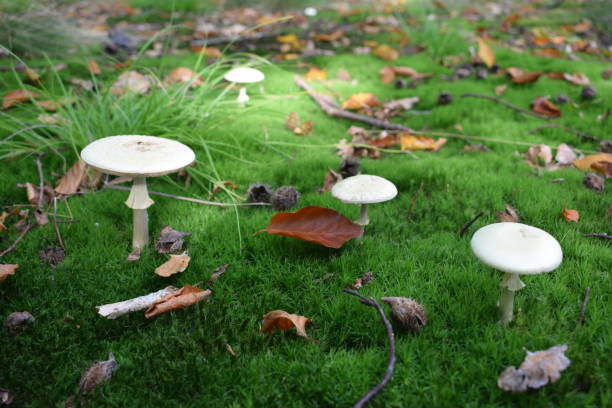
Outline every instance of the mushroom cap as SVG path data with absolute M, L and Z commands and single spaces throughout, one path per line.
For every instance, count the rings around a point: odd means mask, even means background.
M 237 83 L 253 83 L 262 81 L 265 77 L 263 73 L 257 69 L 245 67 L 239 67 L 232 70 L 225 74 L 224 79 L 230 82 Z
M 367 204 L 383 202 L 393 199 L 398 193 L 396 186 L 387 179 L 373 175 L 357 175 L 344 179 L 333 186 L 331 192 L 332 196 L 345 203 L 358 204 Z
M 474 233 L 471 242 L 471 247 L 476 257 L 486 264 L 496 269 L 507 273 L 518 274 L 537 274 L 551 271 L 555 269 L 561 264 L 563 256 L 561 247 L 558 241 L 548 233 L 538 228 L 520 223 L 508 222 L 489 224 L 481 228 Z
M 94 169 L 104 173 L 121 176 L 138 177 L 153 177 L 175 172 L 193 163 L 195 159 L 195 153 L 187 146 L 175 140 L 151 136 L 137 135 L 117 135 L 96 140 L 85 147 L 81 152 L 81 158 Z

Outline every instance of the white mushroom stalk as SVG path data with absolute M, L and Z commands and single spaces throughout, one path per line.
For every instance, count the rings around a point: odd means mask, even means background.
M 520 275 L 533 275 L 551 271 L 557 268 L 562 262 L 562 250 L 557 240 L 545 231 L 528 225 L 510 222 L 489 224 L 475 232 L 472 238 L 471 247 L 476 257 L 486 264 L 505 273 L 500 287 L 502 288 L 500 302 L 501 322 L 505 327 L 513 320 L 514 298 L 516 292 L 524 288 L 525 284 L 520 280 Z
M 372 175 L 356 175 L 343 180 L 333 186 L 331 192 L 333 197 L 345 203 L 358 204 L 361 206 L 360 211 L 360 216 L 355 222 L 362 226 L 369 225 L 368 206 L 370 204 L 383 202 L 393 199 L 398 193 L 397 189 L 393 183 L 381 177 Z
M 175 172 L 193 163 L 195 159 L 195 154 L 190 148 L 174 140 L 150 136 L 136 135 L 120 135 L 99 139 L 86 146 L 81 153 L 82 159 L 93 168 L 103 173 L 129 177 L 133 177 L 133 185 L 125 204 L 133 210 L 133 230 L 132 247 L 139 249 L 144 248 L 149 242 L 148 215 L 147 209 L 155 202 L 149 197 L 146 181 L 146 177 L 155 177 Z
M 265 77 L 263 73 L 257 69 L 245 67 L 239 67 L 232 70 L 225 74 L 224 79 L 229 82 L 236 84 L 245 84 L 256 83 L 264 80 Z M 239 94 L 237 100 L 239 106 L 244 107 L 250 99 L 247 93 L 246 87 L 242 86 L 239 91 Z

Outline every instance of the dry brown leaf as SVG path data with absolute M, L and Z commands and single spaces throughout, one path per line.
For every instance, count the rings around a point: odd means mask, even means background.
M 319 69 L 315 67 L 313 67 L 305 74 L 305 78 L 310 81 L 314 81 L 325 80 L 327 79 L 327 71 L 325 70 Z
M 520 218 L 517 210 L 513 207 L 508 204 L 505 205 L 505 210 L 496 212 L 496 216 L 498 221 L 501 222 L 519 222 Z
M 495 54 L 482 38 L 477 38 L 478 46 L 478 55 L 483 62 L 484 62 L 487 67 L 492 67 L 495 63 Z
M 363 286 L 368 284 L 372 282 L 373 278 L 373 273 L 372 271 L 368 271 L 362 276 L 356 279 L 354 283 L 349 286 L 353 289 L 357 290 L 361 289 Z
M 196 303 L 206 298 L 212 294 L 211 289 L 203 290 L 190 285 L 186 285 L 174 293 L 168 295 L 163 298 L 158 300 L 145 311 L 145 318 L 149 318 L 171 311 L 187 307 Z
M 112 352 L 108 356 L 108 360 L 102 361 L 96 361 L 82 376 L 79 383 L 79 395 L 83 396 L 88 394 L 95 390 L 99 386 L 110 379 L 114 371 L 118 368 L 118 364 Z
M 288 116 L 285 125 L 290 130 L 294 133 L 301 136 L 306 136 L 312 131 L 314 122 L 310 120 L 311 121 L 306 121 L 300 124 L 299 116 L 295 112 L 291 112 Z
M 533 51 L 533 54 L 538 56 L 547 57 L 560 58 L 564 56 L 564 54 L 560 51 L 556 49 L 552 48 L 540 48 Z
M 608 162 L 612 163 L 612 153 L 597 153 L 599 154 L 588 155 L 580 159 L 573 161 L 573 165 L 577 168 L 582 171 L 597 171 L 593 166 L 594 163 L 601 162 Z
M 223 264 L 215 269 L 211 275 L 208 282 L 211 285 L 222 275 L 226 272 L 227 267 L 231 265 L 229 264 Z
M 502 96 L 505 92 L 507 88 L 507 85 L 503 84 L 503 85 L 496 86 L 494 91 L 497 96 Z
M 541 388 L 549 382 L 556 382 L 560 377 L 560 372 L 564 370 L 569 366 L 571 362 L 564 354 L 568 346 L 566 344 L 558 346 L 555 346 L 543 351 L 531 352 L 526 350 L 527 355 L 521 366 L 517 369 L 513 366 L 508 367 L 501 373 L 497 383 L 499 388 L 508 391 L 516 393 L 525 391 L 529 388 L 536 389 Z
M 336 41 L 344 37 L 344 31 L 340 29 L 337 29 L 328 34 L 315 34 L 313 38 L 317 41 L 327 42 L 331 42 Z
M 445 138 L 440 138 L 437 140 L 428 137 L 420 136 L 415 136 L 408 134 L 402 134 L 400 140 L 400 147 L 402 151 L 413 150 L 429 150 L 435 152 L 439 150 L 448 140 Z
M 383 44 L 378 46 L 372 50 L 372 54 L 384 60 L 388 61 L 392 61 L 396 60 L 399 56 L 399 52 L 393 48 L 385 44 Z
M 324 181 L 323 186 L 316 189 L 316 192 L 320 193 L 329 192 L 334 185 L 343 179 L 342 175 L 330 169 L 325 175 L 324 177 Z
M 347 100 L 342 103 L 342 109 L 355 110 L 361 109 L 365 107 L 373 107 L 380 106 L 381 103 L 375 95 L 371 93 L 358 93 L 351 96 Z
M 7 279 L 10 275 L 14 275 L 16 270 L 19 268 L 19 264 L 0 264 L 0 283 L 1 283 Z
M 35 84 L 36 86 L 40 86 L 40 74 L 35 70 L 28 67 L 26 67 L 25 70 L 25 75 L 28 81 Z
M 379 70 L 379 74 L 381 75 L 380 80 L 383 83 L 392 83 L 395 77 L 395 70 L 390 66 L 385 66 Z
M 57 186 L 54 191 L 59 194 L 67 195 L 71 195 L 76 193 L 83 182 L 86 179 L 88 166 L 83 160 L 79 159 L 66 173 L 59 181 Z
M 190 257 L 185 253 L 178 255 L 170 255 L 170 259 L 163 264 L 156 268 L 155 273 L 160 276 L 164 277 L 168 277 L 177 273 L 182 272 L 189 266 Z
M 549 167 L 552 162 L 552 151 L 550 147 L 544 144 L 539 144 L 541 145 L 536 145 L 529 148 L 525 155 L 526 163 L 535 168 L 544 167 Z
M 261 333 L 269 333 L 270 335 L 276 330 L 282 330 L 286 331 L 294 327 L 296 328 L 296 334 L 310 340 L 314 340 L 307 336 L 305 329 L 306 325 L 312 322 L 312 320 L 303 316 L 288 313 L 281 310 L 274 310 L 264 315 L 262 326 L 260 330 Z
M 563 209 L 562 212 L 563 217 L 566 221 L 573 222 L 578 222 L 580 217 L 579 213 L 577 210 L 569 209 Z
M 143 75 L 135 71 L 126 71 L 120 75 L 116 82 L 112 84 L 111 91 L 115 96 L 121 96 L 131 92 L 137 94 L 144 94 L 148 92 L 154 82 L 153 78 L 148 75 Z
M 583 74 L 579 73 L 570 74 L 568 73 L 564 73 L 563 75 L 563 79 L 573 84 L 579 86 L 583 86 L 591 84 L 587 76 Z
M 89 60 L 88 63 L 87 62 L 89 72 L 93 75 L 99 75 L 101 74 L 101 70 L 96 61 L 92 60 Z
M 160 236 L 157 241 L 155 247 L 158 253 L 162 254 L 167 253 L 177 252 L 181 250 L 183 246 L 184 242 L 184 237 L 191 235 L 191 232 L 182 232 L 175 230 L 169 226 L 164 226 L 160 232 Z
M 21 89 L 10 92 L 3 97 L 3 109 L 9 109 L 17 104 L 30 102 L 34 99 L 39 98 L 41 95 L 35 92 L 23 89 Z
M 591 165 L 591 169 L 601 174 L 607 178 L 611 178 L 612 176 L 612 162 L 608 161 L 600 161 L 596 162 Z
M 353 238 L 360 236 L 363 232 L 363 228 L 344 216 L 333 210 L 326 208 L 315 206 L 310 206 L 301 209 L 295 212 L 283 212 L 275 214 L 267 227 L 256 233 L 266 232 L 269 234 L 286 236 L 336 249 L 341 247 L 344 243 Z
M 532 83 L 538 80 L 544 73 L 545 72 L 540 71 L 524 73 L 522 73 L 518 75 L 514 75 L 510 74 L 511 70 L 508 70 L 510 77 L 512 81 L 513 82 L 517 84 Z
M 420 99 L 417 97 L 408 97 L 410 98 L 405 98 L 391 101 L 384 103 L 383 108 L 389 110 L 408 110 L 412 109 L 414 105 L 418 103 Z
M 555 159 L 557 163 L 564 166 L 572 164 L 572 163 L 577 157 L 575 153 L 570 146 L 564 143 L 557 146 L 557 152 L 555 156 Z
M 167 85 L 189 83 L 191 88 L 195 88 L 203 84 L 203 78 L 196 73 L 190 69 L 185 67 L 179 67 L 170 72 L 170 73 L 164 80 L 164 84 Z
M 531 106 L 533 111 L 541 115 L 552 117 L 557 117 L 561 116 L 561 112 L 559 108 L 547 99 L 540 97 L 536 97 Z

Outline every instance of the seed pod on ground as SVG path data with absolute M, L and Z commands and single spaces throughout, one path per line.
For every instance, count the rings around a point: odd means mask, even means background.
M 12 333 L 16 333 L 22 330 L 26 329 L 29 324 L 34 322 L 35 320 L 34 316 L 28 312 L 13 312 L 5 318 L 4 326 Z
M 559 104 L 565 104 L 569 102 L 570 100 L 569 96 L 563 93 L 556 96 L 555 101 L 556 102 Z
M 588 188 L 595 191 L 600 192 L 604 192 L 604 183 L 605 179 L 601 176 L 594 173 L 588 173 L 584 175 L 583 184 Z
M 445 105 L 450 104 L 453 100 L 452 94 L 449 92 L 443 92 L 439 94 L 438 99 L 438 105 Z
M 250 202 L 258 202 L 269 203 L 273 194 L 273 190 L 271 186 L 267 184 L 261 183 L 251 183 L 247 190 L 247 200 Z
M 391 307 L 391 317 L 407 331 L 416 332 L 427 323 L 426 311 L 423 305 L 410 298 L 402 297 L 382 297 L 381 301 L 390 305 Z
M 357 175 L 359 172 L 360 167 L 360 163 L 358 159 L 351 157 L 347 157 L 349 158 L 344 159 L 340 162 L 339 169 L 341 174 L 343 178 L 346 178 Z
M 294 187 L 290 186 L 282 186 L 273 193 L 271 200 L 272 207 L 276 210 L 285 210 L 290 208 L 296 205 L 300 198 L 300 194 Z
M 596 90 L 593 86 L 587 85 L 582 88 L 581 95 L 582 99 L 587 100 L 593 99 L 596 98 L 597 94 Z

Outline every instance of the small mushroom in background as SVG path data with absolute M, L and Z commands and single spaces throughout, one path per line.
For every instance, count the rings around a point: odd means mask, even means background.
M 388 180 L 378 176 L 362 174 L 344 179 L 333 186 L 331 192 L 333 197 L 345 203 L 357 204 L 361 205 L 360 217 L 355 222 L 361 226 L 365 226 L 369 224 L 368 209 L 369 204 L 384 202 L 393 199 L 398 193 L 396 186 Z
M 187 146 L 177 141 L 153 136 L 133 135 L 119 135 L 99 139 L 91 143 L 82 150 L 81 157 L 92 168 L 103 173 L 133 178 L 133 185 L 125 205 L 133 209 L 134 226 L 132 243 L 134 248 L 141 249 L 149 243 L 148 220 L 147 208 L 155 202 L 149 197 L 146 181 L 146 177 L 156 177 L 179 171 L 195 162 L 195 153 Z
M 538 228 L 516 222 L 503 222 L 488 225 L 475 232 L 471 241 L 471 248 L 477 258 L 487 265 L 505 273 L 501 286 L 502 289 L 500 303 L 502 318 L 501 322 L 505 327 L 513 318 L 514 293 L 526 286 L 520 279 L 520 275 L 533 275 L 551 271 L 555 269 L 561 264 L 563 256 L 560 244 L 553 236 Z
M 265 77 L 263 73 L 257 69 L 245 67 L 239 67 L 232 70 L 225 74 L 224 78 L 225 80 L 234 84 L 245 84 L 256 83 L 264 80 Z M 237 101 L 240 107 L 244 107 L 250 99 L 247 93 L 246 87 L 242 86 L 239 91 Z

